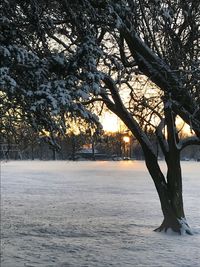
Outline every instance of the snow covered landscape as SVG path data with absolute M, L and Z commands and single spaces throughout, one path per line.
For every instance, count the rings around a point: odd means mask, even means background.
M 172 266 L 179 267 L 200 266 L 200 212 L 199 208 L 200 196 L 200 182 L 199 178 L 200 168 L 199 162 L 182 162 L 183 176 L 183 194 L 187 219 L 193 231 L 193 236 L 180 236 L 154 232 L 153 230 L 161 224 L 162 216 L 160 205 L 153 183 L 142 161 L 98 162 L 41 161 L 12 161 L 8 162 L 1 162 L 1 183 L 2 199 L 1 203 L 2 267 L 77 267 L 138 266 L 159 266 L 163 267 Z M 160 163 L 165 169 L 164 163 Z

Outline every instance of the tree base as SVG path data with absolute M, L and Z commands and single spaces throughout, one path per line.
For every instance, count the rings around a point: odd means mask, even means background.
M 162 225 L 153 231 L 159 232 L 163 232 L 166 233 L 170 231 L 176 233 L 180 235 L 188 234 L 189 235 L 193 235 L 193 234 L 185 218 L 182 218 L 180 219 L 177 218 L 173 220 L 168 219 L 164 219 Z

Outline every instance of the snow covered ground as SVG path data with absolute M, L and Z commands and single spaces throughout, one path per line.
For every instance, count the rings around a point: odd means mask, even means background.
M 172 266 L 177 267 L 200 266 L 200 210 L 199 206 L 200 200 L 200 164 L 196 162 L 183 162 L 184 192 L 185 209 L 188 221 L 194 232 L 194 236 L 176 236 L 153 232 L 153 229 L 160 225 L 162 218 L 159 201 L 151 179 L 146 170 L 143 162 L 134 161 L 120 162 L 80 162 L 50 161 L 46 162 L 40 161 L 12 161 L 5 163 L 1 163 L 1 185 L 2 197 L 1 208 L 2 234 L 2 258 L 1 267 L 89 267 L 103 267 L 114 266 L 119 267 L 134 266 L 163 267 Z

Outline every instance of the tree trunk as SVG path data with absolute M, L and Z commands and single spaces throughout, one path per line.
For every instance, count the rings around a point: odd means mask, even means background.
M 31 148 L 31 159 L 34 160 L 34 148 L 32 143 Z
M 96 158 L 95 157 L 95 145 L 94 134 L 92 137 L 92 141 L 91 139 L 92 143 L 92 160 L 94 160 L 94 162 Z
M 52 159 L 55 160 L 56 160 L 56 150 L 54 149 L 52 149 Z
M 182 190 L 182 180 L 180 164 L 180 152 L 176 146 L 177 136 L 176 132 L 174 116 L 172 113 L 171 109 L 165 109 L 166 120 L 167 126 L 168 151 L 165 152 L 165 158 L 168 169 L 167 178 L 166 180 L 159 166 L 157 157 L 151 142 L 138 124 L 134 117 L 130 114 L 124 106 L 116 89 L 114 84 L 109 80 L 105 80 L 106 85 L 110 88 L 114 101 L 117 105 L 117 109 L 110 101 L 106 102 L 107 107 L 117 115 L 124 123 L 133 134 L 139 142 L 141 144 L 144 155 L 147 168 L 154 182 L 160 201 L 164 219 L 160 227 L 154 231 L 162 231 L 167 232 L 168 228 L 169 229 L 180 234 L 186 233 L 191 235 L 192 233 L 186 221 L 183 209 Z
M 156 158 L 151 155 L 144 150 L 145 158 L 146 165 L 151 176 L 154 182 L 156 189 L 158 193 L 164 218 L 163 222 L 162 222 L 161 226 L 154 230 L 160 232 L 162 231 L 167 232 L 168 228 L 175 232 L 182 234 L 186 233 L 191 235 L 192 233 L 190 228 L 187 223 L 185 218 L 183 206 L 182 191 L 182 181 L 180 163 L 180 158 L 175 156 L 176 160 L 173 161 L 173 156 L 170 161 L 167 162 L 168 167 L 167 178 L 167 182 L 166 182 L 163 174 L 161 171 Z
M 159 231 L 165 231 L 165 232 L 169 229 L 180 234 L 185 233 L 192 234 L 190 229 L 186 221 L 184 211 L 183 205 L 182 190 L 182 179 L 180 159 L 180 151 L 177 146 L 179 139 L 176 129 L 175 116 L 172 111 L 168 104 L 165 109 L 165 119 L 167 127 L 167 131 L 168 151 L 165 152 L 165 159 L 167 166 L 166 188 L 164 188 L 167 196 L 167 200 L 162 198 L 160 199 L 162 207 L 164 218 L 163 222 L 160 227 L 155 230 Z
M 169 160 L 167 160 L 167 164 L 168 168 L 167 175 L 168 189 L 170 193 L 170 197 L 173 209 L 174 209 L 175 213 L 178 218 L 185 218 L 183 206 L 182 189 L 182 176 L 180 162 L 180 155 L 179 151 L 173 151 L 173 154 L 171 153 L 172 154 Z
M 73 133 L 72 138 L 72 160 L 75 161 L 76 159 L 75 155 L 76 151 L 76 143 L 75 136 Z

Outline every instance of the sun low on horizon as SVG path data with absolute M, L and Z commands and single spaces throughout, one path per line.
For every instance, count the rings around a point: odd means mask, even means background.
M 120 122 L 118 117 L 114 114 L 107 112 L 103 114 L 100 120 L 102 124 L 103 128 L 104 131 L 109 132 L 116 132 L 120 130 Z

